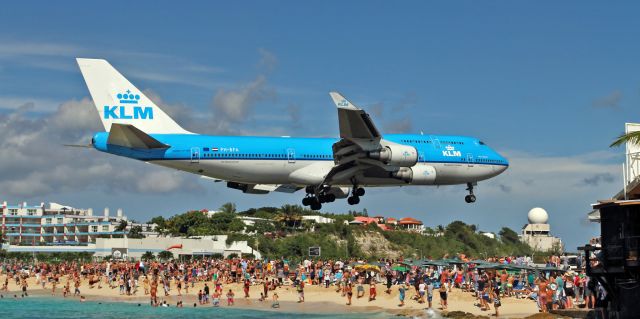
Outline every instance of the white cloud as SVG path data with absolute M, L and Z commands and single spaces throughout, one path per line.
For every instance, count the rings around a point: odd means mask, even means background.
M 79 101 L 73 100 L 61 104 L 55 112 L 35 117 L 28 112 L 28 107 L 19 108 L 0 115 L 0 164 L 0 195 L 20 197 L 42 197 L 52 193 L 59 193 L 79 191 L 90 189 L 112 193 L 120 193 L 124 192 L 141 193 L 194 192 L 203 191 L 195 175 L 170 171 L 164 168 L 106 154 L 89 149 L 67 148 L 62 144 L 88 144 L 93 133 L 103 130 L 92 101 L 86 98 Z

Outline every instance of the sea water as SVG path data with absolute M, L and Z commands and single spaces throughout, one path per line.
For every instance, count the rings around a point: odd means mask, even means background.
M 152 307 L 147 304 L 138 305 L 137 303 L 102 302 L 92 301 L 81 302 L 77 299 L 65 299 L 46 297 L 9 298 L 5 296 L 0 301 L 0 319 L 26 319 L 30 318 L 39 319 L 49 318 L 62 319 L 122 319 L 127 318 L 146 319 L 158 318 L 165 319 L 187 318 L 192 319 L 209 318 L 254 318 L 258 319 L 303 318 L 333 319 L 384 318 L 390 318 L 390 314 L 380 313 L 323 314 L 295 313 L 277 310 L 273 311 L 264 311 L 248 309 L 222 307 L 218 308 L 210 307 L 194 307 L 177 308 L 173 305 L 167 308 L 161 307 Z

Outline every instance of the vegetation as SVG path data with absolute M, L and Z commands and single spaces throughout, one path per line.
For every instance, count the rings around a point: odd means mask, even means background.
M 440 258 L 462 254 L 475 258 L 509 255 L 531 255 L 531 248 L 520 241 L 516 232 L 506 227 L 501 229 L 496 240 L 480 234 L 476 225 L 469 225 L 457 220 L 446 226 L 439 225 L 434 228 L 426 228 L 423 234 L 400 231 L 383 231 L 371 223 L 368 227 L 349 226 L 346 222 L 353 220 L 357 216 L 369 216 L 365 208 L 361 211 L 351 211 L 347 214 L 318 213 L 296 205 L 284 205 L 280 207 L 263 207 L 237 212 L 235 205 L 228 203 L 220 207 L 219 211 L 210 217 L 199 211 L 193 211 L 167 218 L 155 217 L 149 222 L 157 225 L 156 230 L 162 234 L 188 237 L 210 235 L 227 235 L 226 244 L 230 244 L 236 241 L 247 241 L 249 246 L 261 252 L 264 256 L 272 258 L 301 258 L 308 255 L 308 247 L 321 246 L 322 258 L 361 257 L 365 258 L 386 257 L 375 245 L 362 252 L 357 239 L 367 238 L 371 232 L 378 232 L 385 241 L 385 245 L 401 252 L 404 256 Z M 304 220 L 302 216 L 314 214 L 334 219 L 335 223 L 317 224 L 309 220 Z M 238 218 L 243 216 L 258 218 L 263 220 L 255 220 L 253 225 L 247 226 Z M 158 258 L 162 259 L 159 253 Z
M 0 260 L 11 260 L 28 261 L 32 261 L 36 260 L 40 262 L 55 263 L 75 261 L 88 262 L 92 260 L 93 253 L 87 252 L 65 252 L 43 253 L 14 252 L 8 252 L 5 250 L 0 250 Z
M 155 256 L 151 251 L 147 251 L 140 257 L 144 260 L 155 260 Z
M 165 261 L 173 259 L 173 253 L 169 251 L 165 250 L 158 253 L 158 259 L 162 260 L 160 261 Z
M 635 132 L 631 132 L 623 134 L 622 134 L 615 139 L 614 142 L 611 143 L 610 147 L 619 147 L 628 142 L 636 145 L 640 145 L 640 131 L 633 131 Z

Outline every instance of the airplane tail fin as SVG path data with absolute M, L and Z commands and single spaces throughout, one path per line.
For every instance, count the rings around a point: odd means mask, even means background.
M 344 96 L 337 92 L 333 91 L 329 93 L 334 103 L 338 108 L 342 109 L 359 110 L 359 108 L 347 100 Z
M 95 59 L 77 58 L 78 64 L 106 131 L 111 131 L 112 125 L 117 124 L 133 125 L 144 133 L 151 134 L 192 134 L 180 126 L 131 83 L 104 59 Z

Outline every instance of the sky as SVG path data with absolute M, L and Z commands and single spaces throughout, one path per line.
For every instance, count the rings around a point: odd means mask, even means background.
M 156 215 L 168 216 L 194 209 L 216 209 L 227 201 L 235 202 L 239 209 L 299 203 L 304 194 L 247 195 L 193 175 L 85 149 L 67 148 L 61 144 L 88 143 L 93 133 L 103 130 L 74 58 L 105 58 L 187 130 L 209 134 L 338 137 L 337 112 L 327 93 L 336 89 L 370 113 L 382 133 L 417 133 L 477 136 L 509 159 L 511 167 L 502 175 L 478 185 L 476 204 L 464 203 L 465 186 L 369 189 L 357 209 L 367 208 L 370 214 L 398 217 L 415 216 L 431 227 L 460 220 L 497 233 L 504 225 L 519 232 L 531 207 L 543 207 L 549 212 L 552 231 L 572 250 L 598 234 L 600 227 L 585 220 L 591 204 L 621 190 L 624 149 L 610 149 L 608 144 L 624 130 L 624 122 L 639 122 L 640 97 L 640 22 L 637 2 L 556 1 L 401 1 L 279 1 L 187 2 L 160 1 L 60 2 L 24 1 L 4 3 L 0 16 L 0 199 L 13 203 L 58 202 L 80 208 L 123 208 L 128 217 L 143 222 Z M 343 200 L 322 206 L 325 212 L 345 213 L 352 208 Z

